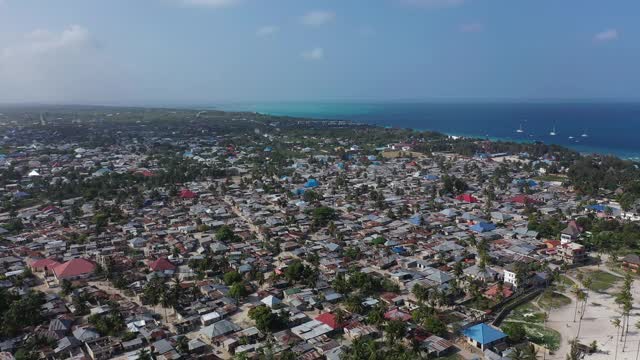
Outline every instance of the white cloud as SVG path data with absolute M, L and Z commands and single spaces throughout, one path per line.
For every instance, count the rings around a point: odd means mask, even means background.
M 619 35 L 618 31 L 615 29 L 608 29 L 606 30 L 596 34 L 594 37 L 594 41 L 601 42 L 606 42 L 616 40 L 618 39 Z
M 324 49 L 319 47 L 315 48 L 307 51 L 305 51 L 300 55 L 304 58 L 308 60 L 322 60 L 324 57 Z
M 130 78 L 103 53 L 88 29 L 79 25 L 71 25 L 61 31 L 56 32 L 44 29 L 38 29 L 24 35 L 12 44 L 0 49 L 0 102 L 57 102 L 108 101 L 126 95 L 123 88 Z
M 301 21 L 304 24 L 310 26 L 318 26 L 326 24 L 334 20 L 336 16 L 335 13 L 330 11 L 316 10 L 317 11 L 312 11 L 302 16 Z
M 275 34 L 280 30 L 277 26 L 265 26 L 260 28 L 256 31 L 256 35 L 259 37 L 264 37 L 271 36 Z
M 465 0 L 400 0 L 403 2 L 410 5 L 425 7 L 430 7 L 434 8 L 439 7 L 451 7 L 458 6 L 463 4 Z
M 242 0 L 181 0 L 182 3 L 187 5 L 200 6 L 215 8 L 221 8 L 233 6 L 239 4 Z
M 484 31 L 484 25 L 480 23 L 466 23 L 468 24 L 463 24 L 459 27 L 459 31 L 461 32 L 468 33 L 476 33 Z

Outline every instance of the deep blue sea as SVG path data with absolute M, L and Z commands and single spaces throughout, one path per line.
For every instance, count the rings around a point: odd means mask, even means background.
M 626 158 L 640 159 L 640 103 L 592 103 L 586 102 L 564 103 L 523 102 L 519 103 L 452 103 L 370 102 L 274 102 L 270 103 L 238 103 L 218 105 L 214 108 L 231 111 L 250 111 L 268 114 L 321 119 L 339 119 L 357 121 L 375 125 L 440 131 L 447 134 L 504 140 L 525 141 L 539 141 L 563 145 L 584 153 L 595 153 L 612 154 Z M 555 129 L 556 136 L 549 134 Z

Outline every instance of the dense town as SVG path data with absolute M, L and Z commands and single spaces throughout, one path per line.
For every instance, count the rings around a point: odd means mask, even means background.
M 634 283 L 639 264 L 636 165 L 617 159 L 588 157 L 542 144 L 503 144 L 481 139 L 461 139 L 434 133 L 373 127 L 354 123 L 273 117 L 257 114 L 183 110 L 88 108 L 0 108 L 0 318 L 0 359 L 435 359 L 636 359 L 640 338 L 633 300 L 640 298 Z

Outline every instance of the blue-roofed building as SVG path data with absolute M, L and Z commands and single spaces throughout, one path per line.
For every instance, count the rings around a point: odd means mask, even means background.
M 264 152 L 272 152 L 273 148 L 270 146 L 268 146 L 264 148 Z
M 499 330 L 483 323 L 481 323 L 463 330 L 462 334 L 464 335 L 469 343 L 478 348 L 484 350 L 489 348 L 504 341 L 507 336 L 506 334 Z
M 420 214 L 415 214 L 407 221 L 412 224 L 416 226 L 420 226 L 423 222 L 424 221 L 422 215 Z
M 496 229 L 496 228 L 495 224 L 486 222 L 479 222 L 471 227 L 470 229 L 475 232 L 478 233 L 482 233 L 492 231 Z
M 317 187 L 319 186 L 319 182 L 315 179 L 309 179 L 305 184 L 304 186 L 307 188 L 312 188 Z

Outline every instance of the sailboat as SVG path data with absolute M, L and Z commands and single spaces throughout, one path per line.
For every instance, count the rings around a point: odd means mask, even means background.
M 574 139 L 574 136 L 569 136 L 568 139 Z
M 548 134 L 552 136 L 553 136 L 557 135 L 556 130 L 556 128 L 554 124 L 552 131 Z
M 586 129 L 581 136 L 582 137 L 586 138 L 587 136 L 588 138 L 588 134 L 586 133 Z
M 523 133 L 524 131 L 522 128 L 522 127 L 521 123 L 519 129 L 516 130 L 517 133 Z

